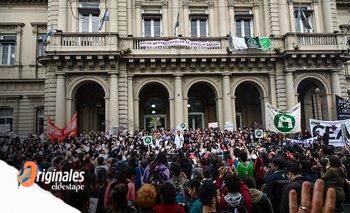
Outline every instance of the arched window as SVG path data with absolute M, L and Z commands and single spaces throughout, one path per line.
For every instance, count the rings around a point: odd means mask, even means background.
M 166 106 L 164 102 L 161 98 L 157 97 L 151 97 L 147 99 L 145 103 L 145 111 L 144 109 L 145 114 L 166 114 Z
M 192 97 L 189 97 L 188 104 L 188 112 L 204 112 L 204 107 L 202 102 L 200 98 L 194 96 L 190 96 Z
M 13 109 L 11 108 L 0 108 L 0 125 L 2 124 L 6 124 L 10 125 L 10 131 L 12 131 L 13 125 Z
M 35 118 L 36 123 L 35 128 L 36 126 L 35 130 L 36 134 L 42 134 L 44 131 L 44 107 L 40 106 L 40 107 L 35 108 L 35 112 L 36 120 Z

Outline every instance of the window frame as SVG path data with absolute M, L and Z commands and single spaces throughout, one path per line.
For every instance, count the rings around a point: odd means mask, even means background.
M 235 13 L 234 21 L 236 26 L 235 27 L 235 33 L 237 37 L 243 37 L 243 38 L 247 36 L 245 32 L 245 22 L 249 22 L 250 35 L 248 36 L 253 37 L 254 35 L 254 15 L 251 10 L 236 10 Z M 242 34 L 238 35 L 237 25 L 238 21 L 240 23 L 241 33 Z
M 293 14 L 294 22 L 295 32 L 302 33 L 314 33 L 315 31 L 315 26 L 314 11 L 311 4 L 301 4 L 300 6 L 302 11 L 303 10 L 307 12 L 308 13 L 312 15 L 306 16 L 306 17 L 308 21 L 312 28 L 311 29 L 305 28 L 302 23 L 302 20 L 300 19 L 298 24 L 297 17 L 299 16 L 295 16 L 295 12 L 299 10 L 299 4 L 294 4 L 293 7 Z M 300 29 L 300 31 L 298 31 L 298 30 L 298 25 Z M 305 15 L 307 15 L 306 13 Z M 301 27 L 302 25 L 303 27 Z
M 159 10 L 159 13 L 151 13 L 146 11 L 142 11 L 142 37 L 154 38 L 161 37 L 163 36 L 162 21 L 162 12 L 161 14 Z M 151 26 L 150 24 L 151 29 L 150 30 L 151 34 L 150 36 L 146 36 L 145 33 L 145 20 L 150 20 L 151 22 Z M 155 20 L 159 20 L 159 36 L 157 35 L 156 37 L 155 32 L 154 24 Z
M 0 34 L 0 65 L 15 65 L 16 61 L 16 57 L 17 39 L 17 35 L 13 33 L 6 33 L 4 34 Z M 7 52 L 7 56 L 6 63 L 3 63 L 4 45 L 8 46 Z M 4 36 L 12 36 L 16 39 L 12 40 L 8 39 L 4 39 Z M 11 58 L 12 60 L 11 54 L 12 56 L 12 50 L 15 55 L 15 56 L 12 62 Z
M 99 32 L 100 12 L 101 14 L 100 7 L 100 2 L 98 1 L 86 1 L 84 5 L 81 1 L 79 4 L 78 12 L 79 20 L 78 28 L 78 32 L 83 33 L 95 33 Z M 88 15 L 88 31 L 86 32 L 83 31 L 83 16 L 85 16 Z M 93 16 L 97 17 L 98 20 L 97 25 L 97 31 L 93 31 L 94 27 L 93 26 Z
M 46 33 L 38 33 L 37 46 L 37 55 L 38 57 L 43 56 L 47 55 L 46 54 L 47 46 L 43 41 L 44 36 L 45 38 Z
M 14 109 L 11 107 L 0 107 L 0 111 L 3 110 L 11 110 L 12 114 L 11 116 L 2 116 L 0 113 L 0 119 L 4 119 L 5 122 L 4 123 L 0 123 L 1 124 L 10 124 L 10 131 L 13 131 L 14 119 Z M 11 123 L 6 122 L 9 120 L 7 119 L 11 119 L 12 120 Z
M 194 13 L 189 15 L 189 21 L 190 37 L 208 37 L 209 35 L 209 19 L 208 14 L 203 13 L 199 14 Z M 201 33 L 201 21 L 205 21 L 205 36 L 202 36 Z M 196 24 L 196 35 L 193 34 L 192 29 L 192 21 L 195 20 Z
M 35 133 L 37 134 L 41 134 L 44 133 L 44 128 L 41 133 L 39 131 L 39 122 L 40 124 L 39 119 L 42 118 L 43 120 L 43 128 L 45 124 L 44 108 L 44 106 L 39 106 L 34 108 L 35 110 Z M 38 111 L 40 110 L 44 111 L 43 112 L 42 116 L 39 117 Z

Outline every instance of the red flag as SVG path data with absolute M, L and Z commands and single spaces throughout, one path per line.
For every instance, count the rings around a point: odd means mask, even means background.
M 63 132 L 62 129 L 58 128 L 50 118 L 48 118 L 48 128 L 47 130 L 48 138 L 52 141 L 56 140 L 54 139 L 62 140 L 63 136 Z
M 74 113 L 70 121 L 64 129 L 64 133 L 65 137 L 69 136 L 76 137 L 77 135 L 77 113 Z
M 62 129 L 56 126 L 53 121 L 49 118 L 48 119 L 48 127 L 47 131 L 48 137 L 51 141 L 54 141 L 56 138 L 59 142 L 60 141 L 64 140 L 67 136 L 76 137 L 77 135 L 77 113 L 74 113 L 69 123 Z

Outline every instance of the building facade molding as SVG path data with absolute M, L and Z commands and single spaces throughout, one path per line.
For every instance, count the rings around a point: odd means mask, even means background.
M 139 78 L 135 76 L 134 77 L 134 96 L 133 94 L 134 100 L 139 99 L 139 95 L 142 90 L 147 84 L 156 83 L 160 84 L 167 90 L 169 97 L 169 99 L 174 99 L 174 90 L 173 83 L 168 79 L 166 79 L 158 77 L 145 77 Z
M 107 100 L 110 96 L 110 94 L 108 82 L 106 82 L 106 80 L 99 76 L 91 76 L 93 75 L 88 76 L 84 75 L 86 76 L 78 76 L 73 78 L 73 80 L 66 85 L 66 99 L 73 99 L 75 96 L 76 92 L 82 84 L 89 82 L 94 82 L 99 84 L 103 89 L 105 94 L 105 98 L 107 98 Z
M 221 87 L 219 83 L 215 80 L 213 78 L 205 77 L 185 77 L 186 81 L 183 87 L 184 89 L 184 98 L 188 98 L 188 93 L 190 89 L 194 84 L 199 83 L 205 83 L 209 85 L 213 90 L 215 95 L 215 98 L 222 97 L 222 92 L 220 88 Z
M 297 93 L 298 87 L 300 83 L 304 80 L 308 79 L 312 81 L 319 87 L 324 89 L 326 91 L 323 91 L 327 94 L 331 93 L 330 82 L 330 80 L 326 77 L 320 73 L 314 72 L 312 73 L 300 73 L 294 76 L 294 83 L 293 81 L 294 91 L 296 95 Z
M 235 78 L 234 79 L 231 85 L 231 98 L 235 97 L 235 93 L 238 86 L 243 83 L 252 83 L 255 87 L 256 85 L 256 89 L 258 89 L 261 98 L 262 97 L 270 97 L 268 91 L 269 91 L 268 86 L 267 80 L 265 76 L 264 77 L 260 76 L 249 76 L 248 78 L 243 76 Z

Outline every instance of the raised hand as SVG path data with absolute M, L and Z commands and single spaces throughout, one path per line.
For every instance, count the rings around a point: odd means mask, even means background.
M 323 197 L 324 186 L 324 182 L 320 179 L 318 179 L 315 184 L 312 196 L 312 201 L 310 201 L 311 195 L 310 196 L 311 188 L 311 184 L 308 182 L 304 182 L 302 186 L 301 199 L 301 204 L 298 208 L 297 199 L 297 194 L 295 190 L 291 190 L 289 194 L 289 213 L 302 213 L 306 212 L 317 213 L 334 213 L 335 209 L 336 194 L 333 188 L 328 188 L 325 203 Z

